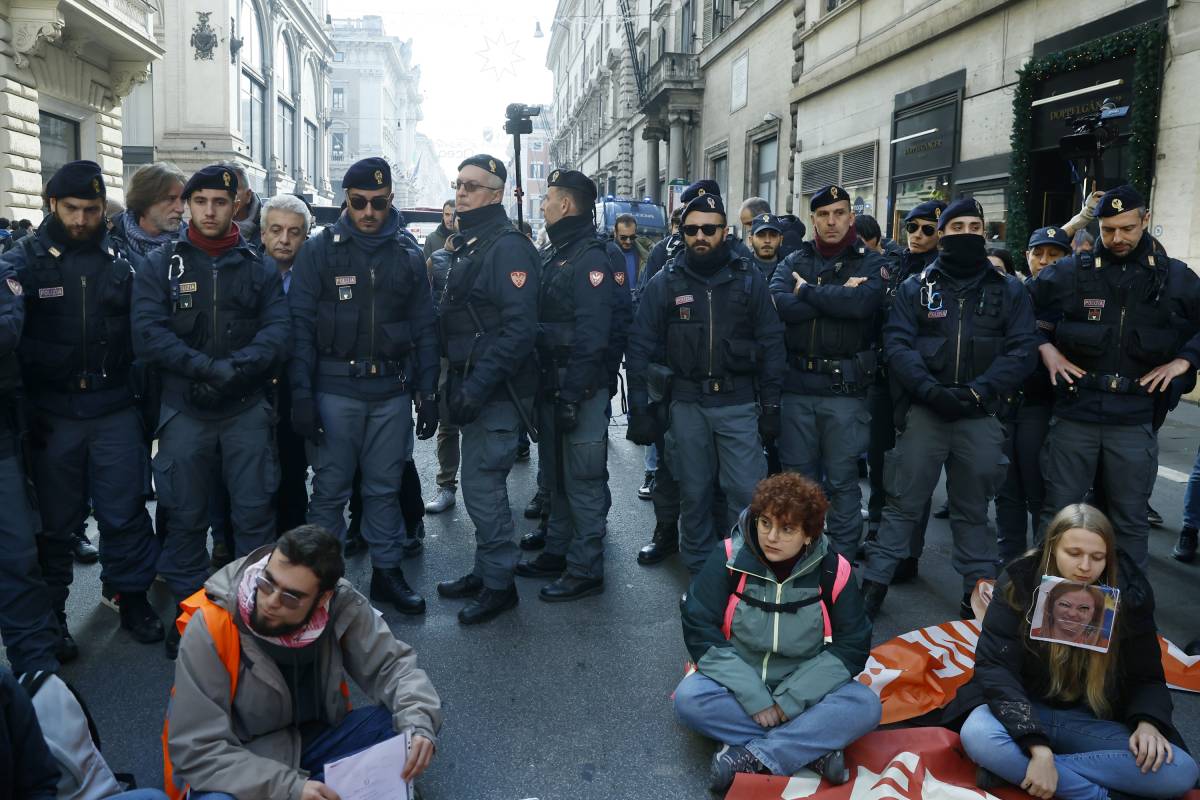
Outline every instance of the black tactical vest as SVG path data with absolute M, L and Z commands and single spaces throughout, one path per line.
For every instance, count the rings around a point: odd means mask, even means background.
M 944 385 L 966 384 L 985 373 L 995 359 L 1004 353 L 1005 323 L 1011 312 L 1004 278 L 989 269 L 982 279 L 965 291 L 951 289 L 940 279 L 940 272 L 928 266 L 919 276 L 921 283 L 920 304 L 916 311 L 917 325 L 916 348 L 933 376 Z
M 19 244 L 26 249 L 28 270 L 23 277 L 26 311 L 25 323 L 19 351 L 30 389 L 58 392 L 84 392 L 128 386 L 129 370 L 133 360 L 130 320 L 133 268 L 117 251 L 81 253 L 73 268 L 68 267 L 64 255 L 55 246 L 48 250 L 35 234 Z M 103 264 L 99 270 L 86 268 L 94 264 Z
M 481 355 L 484 345 L 476 352 L 476 344 L 483 341 L 487 335 L 500 329 L 502 320 L 500 309 L 490 297 L 482 296 L 472 298 L 471 294 L 490 249 L 503 235 L 525 236 L 507 225 L 498 227 L 478 237 L 463 240 L 459 234 L 460 243 L 452 255 L 440 304 L 440 322 L 443 353 L 453 368 L 462 370 Z M 478 317 L 478 327 L 472 314 Z
M 757 374 L 760 359 L 749 309 L 755 267 L 744 257 L 729 262 L 734 279 L 711 287 L 687 276 L 680 264 L 673 259 L 663 268 L 667 273 L 667 291 L 665 295 L 666 344 L 667 362 L 676 377 L 691 380 L 727 379 L 733 376 Z
M 801 323 L 787 323 L 785 331 L 785 342 L 789 356 L 828 359 L 849 359 L 861 352 L 870 351 L 874 330 L 874 320 L 825 317 L 820 317 Z M 823 262 L 823 268 L 816 278 L 815 285 L 843 285 L 848 277 L 855 272 L 853 263 L 862 256 L 849 257 L 834 263 Z M 836 268 L 842 265 L 850 267 L 844 275 Z
M 246 254 L 237 264 L 227 263 L 218 268 L 210 257 L 196 249 L 176 244 L 169 263 L 169 279 L 171 298 L 171 330 L 189 346 L 215 359 L 229 357 L 231 353 L 248 345 L 254 338 L 260 328 L 259 300 L 265 279 L 261 262 Z
M 1174 358 L 1182 344 L 1172 322 L 1164 293 L 1168 270 L 1165 258 L 1148 253 L 1145 265 L 1131 263 L 1123 268 L 1136 270 L 1133 280 L 1124 289 L 1114 285 L 1117 281 L 1106 279 L 1107 271 L 1121 270 L 1088 252 L 1075 255 L 1075 287 L 1069 304 L 1056 328 L 1056 345 L 1067 358 L 1090 374 L 1137 378 Z
M 567 357 L 574 338 L 575 320 L 575 284 L 578 279 L 578 271 L 585 268 L 584 262 L 586 254 L 594 250 L 599 251 L 605 276 L 609 275 L 609 269 L 605 245 L 602 241 L 590 237 L 573 244 L 565 253 L 554 250 L 544 264 L 540 282 L 538 347 L 543 356 L 560 361 Z
M 317 348 L 322 358 L 344 361 L 404 361 L 412 347 L 412 335 L 406 314 L 408 302 L 417 288 L 418 276 L 408 261 L 410 254 L 398 241 L 390 243 L 367 258 L 353 249 L 350 242 L 340 242 L 328 227 L 321 236 L 325 254 L 320 269 L 321 292 L 318 303 Z

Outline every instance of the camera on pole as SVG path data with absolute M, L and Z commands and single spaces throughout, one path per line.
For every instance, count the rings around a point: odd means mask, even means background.
M 1074 165 L 1077 161 L 1083 168 L 1080 173 L 1084 183 L 1083 192 L 1084 198 L 1103 183 L 1103 154 L 1106 149 L 1117 142 L 1119 134 L 1113 121 L 1128 116 L 1129 106 L 1117 107 L 1111 99 L 1106 98 L 1097 111 L 1068 117 L 1066 123 L 1072 132 L 1059 140 L 1059 151 L 1062 157 Z M 1093 186 L 1090 191 L 1087 186 L 1089 178 Z
M 506 111 L 505 132 L 513 136 L 514 144 L 515 187 L 514 194 L 517 200 L 517 215 L 518 227 L 523 227 L 523 195 L 521 168 L 521 147 L 520 138 L 522 134 L 532 134 L 532 117 L 540 115 L 543 108 L 539 105 L 532 106 L 519 103 L 514 103 L 507 106 Z

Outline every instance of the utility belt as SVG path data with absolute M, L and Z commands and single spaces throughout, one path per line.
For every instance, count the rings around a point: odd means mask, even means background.
M 355 360 L 345 361 L 329 359 L 321 359 L 317 366 L 317 374 L 321 376 L 363 378 L 400 376 L 402 382 L 406 382 L 405 370 L 406 362 L 400 361 L 378 360 Z
M 705 395 L 725 395 L 753 388 L 753 380 L 745 376 L 735 377 L 714 377 L 695 380 L 680 377 L 676 375 L 672 379 L 671 383 L 672 391 L 676 393 L 687 393 Z
M 56 392 L 72 394 L 81 394 L 98 391 L 110 390 L 116 388 L 129 386 L 129 379 L 127 374 L 119 377 L 100 373 L 88 372 L 75 374 L 72 378 L 66 380 L 47 383 L 39 383 L 39 387 Z
M 849 393 L 865 389 L 874 380 L 878 371 L 876 351 L 868 350 L 857 354 L 850 358 L 838 358 L 832 359 L 813 356 L 789 355 L 788 361 L 790 366 L 798 371 L 813 374 L 830 375 L 833 379 L 832 389 L 837 393 Z
M 1069 394 L 1076 394 L 1080 388 L 1115 394 L 1142 396 L 1148 396 L 1146 388 L 1138 383 L 1138 379 L 1119 375 L 1097 374 L 1089 372 L 1075 380 L 1066 390 Z

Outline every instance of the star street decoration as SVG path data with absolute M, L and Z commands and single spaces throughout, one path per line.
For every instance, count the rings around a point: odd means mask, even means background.
M 485 48 L 477 53 L 483 60 L 482 71 L 492 71 L 498 79 L 503 79 L 506 75 L 515 78 L 519 77 L 515 65 L 525 59 L 518 53 L 519 41 L 515 40 L 508 40 L 506 34 L 500 33 L 495 39 L 485 35 Z

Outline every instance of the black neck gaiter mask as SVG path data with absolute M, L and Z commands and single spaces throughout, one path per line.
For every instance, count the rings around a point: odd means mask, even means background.
M 955 278 L 964 279 L 969 278 L 991 267 L 987 258 L 986 241 L 982 235 L 974 234 L 958 234 L 943 237 L 940 242 L 938 262 L 943 271 Z

